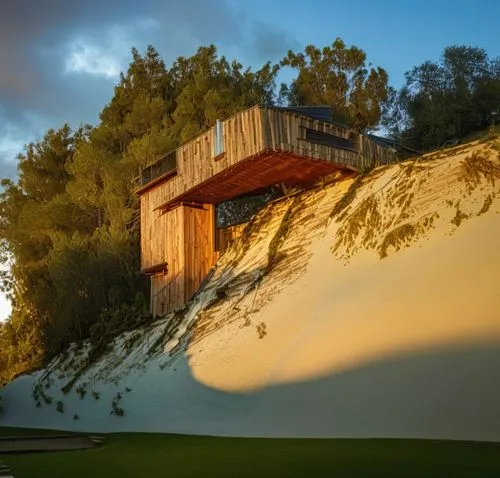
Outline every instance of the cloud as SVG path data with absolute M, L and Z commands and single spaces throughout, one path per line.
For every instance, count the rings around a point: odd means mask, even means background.
M 65 62 L 66 66 L 66 72 L 83 73 L 87 73 L 93 75 L 103 76 L 109 78 L 114 78 L 118 76 L 120 72 L 120 66 L 117 60 L 112 56 L 106 54 L 102 49 L 97 46 L 88 45 L 80 41 L 76 41 L 73 45 L 72 50 Z
M 116 79 L 121 71 L 125 70 L 128 62 L 131 47 L 141 38 L 159 30 L 159 22 L 153 19 L 139 19 L 132 24 L 124 26 L 115 25 L 110 27 L 99 37 L 84 35 L 74 38 L 66 44 L 62 54 L 64 61 L 66 73 L 81 73 L 100 76 L 110 79 Z
M 44 80 L 53 71 L 46 67 L 53 67 L 51 52 L 56 51 L 61 43 L 65 42 L 73 35 L 78 35 L 84 32 L 91 33 L 98 32 L 100 27 L 111 22 L 128 22 L 137 12 L 133 6 L 138 2 L 115 0 L 100 1 L 94 0 L 46 0 L 42 2 L 35 0 L 17 0 L 13 2 L 4 2 L 0 19 L 0 91 L 4 94 L 8 92 L 28 91 Z
M 301 49 L 300 43 L 295 39 L 291 33 L 275 28 L 271 25 L 261 21 L 256 21 L 251 24 L 250 32 L 251 44 L 255 55 L 260 58 L 266 58 L 272 61 L 277 61 L 282 59 L 287 54 L 288 50 L 297 50 Z
M 110 99 L 120 71 L 126 70 L 130 57 L 130 48 L 135 45 L 142 52 L 149 43 L 156 47 L 168 65 L 179 56 L 192 55 L 199 46 L 215 43 L 221 53 L 236 57 L 243 63 L 258 66 L 268 60 L 276 61 L 297 43 L 289 33 L 275 29 L 265 22 L 253 20 L 248 10 L 229 0 L 184 0 L 180 1 L 150 0 L 41 0 L 17 0 L 13 2 L 2 2 L 0 25 L 0 176 L 11 175 L 13 170 L 9 159 L 17 147 L 39 137 L 49 127 L 57 128 L 67 121 L 74 127 L 86 122 L 95 123 L 99 112 Z

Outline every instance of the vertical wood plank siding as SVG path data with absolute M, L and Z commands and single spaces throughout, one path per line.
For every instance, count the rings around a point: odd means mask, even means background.
M 168 262 L 168 272 L 151 276 L 151 305 L 153 314 L 165 314 L 174 308 L 182 305 L 193 295 L 216 260 L 219 251 L 238 235 L 238 228 L 216 233 L 214 205 L 204 204 L 202 208 L 181 206 L 162 214 L 159 207 L 243 160 L 257 160 L 260 153 L 275 151 L 285 153 L 281 161 L 287 161 L 286 153 L 333 162 L 341 167 L 361 170 L 373 165 L 387 164 L 396 161 L 395 155 L 364 136 L 346 127 L 306 117 L 297 113 L 271 108 L 254 107 L 237 114 L 222 122 L 224 152 L 214 158 L 215 127 L 177 149 L 175 153 L 177 166 L 177 175 L 140 190 L 141 256 L 141 269 L 147 269 Z M 352 140 L 357 144 L 356 150 L 341 149 L 306 141 L 306 128 Z
M 248 223 L 243 223 L 225 228 L 216 228 L 216 250 L 219 252 L 223 252 L 228 246 L 232 241 L 240 237 L 244 229 Z
M 191 298 L 215 262 L 217 255 L 215 251 L 215 215 L 214 206 L 209 203 L 201 207 L 180 206 L 166 213 L 161 216 L 162 231 L 158 223 L 157 236 L 162 236 L 154 244 L 153 248 L 159 263 L 168 262 L 168 273 L 162 271 L 151 277 L 151 310 L 154 315 L 163 315 L 182 305 Z
M 285 112 L 273 109 L 262 109 L 262 121 L 267 141 L 265 145 L 266 149 L 276 150 L 293 153 L 305 157 L 329 161 L 342 166 L 347 166 L 354 169 L 362 170 L 374 165 L 390 164 L 396 161 L 396 155 L 388 149 L 380 146 L 375 142 L 351 129 L 343 126 L 316 120 L 293 113 Z M 306 141 L 304 132 L 307 128 L 347 139 L 354 139 L 357 146 L 357 151 L 345 150 Z
M 224 154 L 219 158 L 213 158 L 214 128 L 176 150 L 177 160 L 177 176 L 141 193 L 140 197 L 141 207 L 141 268 L 145 269 L 161 262 L 162 241 L 166 241 L 166 236 L 162 238 L 156 237 L 166 228 L 161 225 L 164 221 L 160 212 L 157 208 L 168 201 L 242 160 L 263 151 L 266 147 L 262 140 L 262 133 L 261 110 L 258 106 L 237 114 L 223 122 L 223 132 Z

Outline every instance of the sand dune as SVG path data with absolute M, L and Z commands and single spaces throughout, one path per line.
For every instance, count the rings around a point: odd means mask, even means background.
M 352 179 L 319 188 L 270 204 L 253 219 L 240 242 L 235 242 L 218 263 L 209 281 L 187 309 L 139 331 L 132 331 L 117 339 L 112 353 L 84 372 L 67 395 L 60 390 L 84 362 L 86 351 L 73 349 L 66 358 L 57 357 L 47 369 L 18 379 L 1 391 L 5 409 L 0 424 L 97 431 L 149 431 L 246 436 L 417 437 L 500 441 L 500 308 L 500 244 L 500 166 L 498 142 L 471 144 L 394 166 L 380 168 L 357 180 Z M 58 400 L 64 403 L 64 413 L 56 412 Z M 109 413 L 120 407 L 125 416 Z M 174 332 L 164 333 L 175 322 Z

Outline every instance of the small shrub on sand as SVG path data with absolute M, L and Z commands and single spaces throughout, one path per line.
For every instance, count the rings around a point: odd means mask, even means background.
M 459 227 L 463 220 L 467 219 L 468 217 L 468 215 L 464 213 L 460 210 L 459 206 L 457 206 L 456 211 L 456 213 L 454 217 L 451 221 L 456 227 Z
M 258 336 L 260 340 L 261 339 L 264 338 L 267 334 L 267 327 L 265 323 L 264 322 L 260 322 L 256 327 Z
M 83 399 L 86 394 L 86 390 L 84 385 L 80 385 L 76 390 L 77 393 L 80 397 L 80 399 Z
M 291 203 L 283 216 L 279 227 L 269 244 L 268 255 L 268 261 L 266 269 L 267 274 L 280 260 L 284 256 L 279 251 L 280 248 L 288 234 L 294 213 L 299 203 L 299 197 L 297 196 Z
M 113 401 L 112 404 L 112 409 L 110 413 L 110 414 L 122 417 L 125 415 L 124 409 L 120 407 L 116 401 Z
M 122 398 L 122 395 L 119 391 L 114 398 L 112 402 L 112 409 L 110 413 L 110 414 L 122 417 L 125 415 L 123 408 L 119 406 L 119 403 Z
M 360 174 L 351 184 L 346 192 L 342 197 L 335 205 L 335 206 L 331 212 L 329 217 L 332 218 L 338 215 L 343 211 L 348 208 L 348 207 L 356 197 L 356 193 L 358 189 L 362 184 L 363 180 L 365 176 L 364 174 Z

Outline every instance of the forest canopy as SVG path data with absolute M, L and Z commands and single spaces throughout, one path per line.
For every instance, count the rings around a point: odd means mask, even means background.
M 451 46 L 444 49 L 438 62 L 427 61 L 405 73 L 405 83 L 399 91 L 392 90 L 384 120 L 384 124 L 392 135 L 407 144 L 420 150 L 430 150 L 440 147 L 449 140 L 460 140 L 472 132 L 488 128 L 500 120 L 500 58 L 490 59 L 486 51 L 481 48 L 466 46 Z

